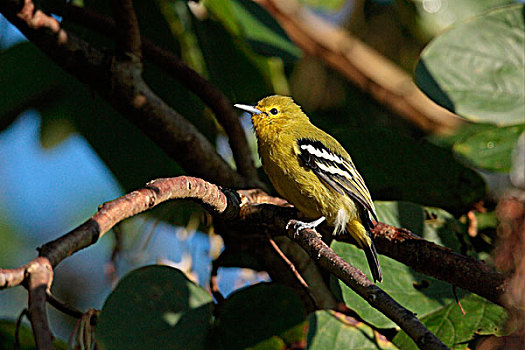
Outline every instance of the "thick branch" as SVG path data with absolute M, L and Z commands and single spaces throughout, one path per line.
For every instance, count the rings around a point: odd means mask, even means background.
M 447 132 L 464 122 L 455 115 L 434 103 L 420 91 L 412 81 L 411 77 L 393 63 L 343 29 L 335 27 L 311 12 L 295 0 L 253 0 L 262 6 L 273 15 L 294 42 L 307 53 L 320 59 L 340 73 L 357 86 L 393 111 L 412 122 L 426 132 Z
M 13 269 L 0 269 L 0 289 L 14 287 L 24 282 L 29 272 L 33 270 L 36 263 L 41 264 L 42 258 L 54 269 L 61 261 L 74 253 L 95 243 L 114 226 L 125 219 L 150 209 L 165 201 L 173 199 L 195 199 L 211 212 L 220 214 L 226 218 L 238 217 L 236 212 L 239 208 L 239 201 L 235 202 L 237 196 L 231 191 L 224 191 L 232 194 L 227 196 L 216 186 L 198 178 L 179 176 L 181 177 L 157 179 L 150 182 L 143 188 L 132 192 L 100 206 L 96 214 L 75 229 L 53 241 L 47 243 L 39 249 L 40 257 L 21 267 Z M 234 204 L 228 206 L 229 201 Z
M 214 146 L 191 124 L 151 91 L 140 75 L 141 67 L 135 62 L 119 62 L 71 34 L 64 31 L 55 19 L 33 8 L 19 14 L 20 0 L 5 0 L 0 3 L 0 12 L 26 36 L 59 65 L 81 81 L 91 86 L 114 107 L 137 126 L 188 172 L 223 185 L 235 187 L 246 187 L 251 183 L 233 170 L 217 153 Z M 27 4 L 33 5 L 30 0 L 26 0 Z
M 229 138 L 229 142 L 238 172 L 254 183 L 257 179 L 257 174 L 245 134 L 230 100 L 216 87 L 187 65 L 173 53 L 157 46 L 154 42 L 147 38 L 141 36 L 142 48 L 144 55 L 180 82 L 203 101 L 214 113 L 218 121 L 224 129 Z M 116 29 L 115 22 L 111 18 L 93 12 L 88 9 L 72 5 L 67 5 L 64 17 L 67 19 L 102 33 L 115 33 Z
M 24 281 L 25 277 L 25 272 L 28 265 L 23 266 L 18 268 L 10 269 L 0 269 L 0 290 L 12 287 L 19 285 Z
M 173 178 L 157 179 L 147 184 L 145 188 L 140 189 L 102 205 L 96 214 L 79 227 L 54 241 L 48 243 L 40 248 L 40 255 L 48 258 L 54 268 L 65 258 L 80 250 L 93 244 L 115 225 L 125 219 L 152 208 L 165 201 L 172 199 L 194 199 L 199 201 L 212 212 L 224 213 L 227 207 L 227 198 L 218 187 L 200 179 L 184 176 Z

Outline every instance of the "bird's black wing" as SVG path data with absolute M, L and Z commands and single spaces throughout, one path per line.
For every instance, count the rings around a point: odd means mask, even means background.
M 299 157 L 305 167 L 310 169 L 327 185 L 342 195 L 347 195 L 362 206 L 377 221 L 375 210 L 369 191 L 366 186 L 363 179 L 355 167 L 351 159 L 341 156 L 328 148 L 320 141 L 303 138 L 297 141 L 299 152 Z

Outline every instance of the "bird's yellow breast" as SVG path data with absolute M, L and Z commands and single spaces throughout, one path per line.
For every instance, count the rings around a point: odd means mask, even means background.
M 270 180 L 278 192 L 304 214 L 313 219 L 325 216 L 329 225 L 334 225 L 338 210 L 344 210 L 350 220 L 354 220 L 357 210 L 354 202 L 346 196 L 342 195 L 323 183 L 314 172 L 301 165 L 298 155 L 297 143 L 296 140 L 276 140 L 276 142 L 284 142 L 278 145 L 273 142 L 263 143 L 259 142 L 259 152 L 265 170 Z M 282 147 L 282 145 L 291 145 L 288 147 Z

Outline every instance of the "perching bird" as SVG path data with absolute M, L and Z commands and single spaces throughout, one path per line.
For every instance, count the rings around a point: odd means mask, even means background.
M 374 281 L 382 281 L 382 274 L 377 255 L 370 232 L 373 226 L 371 216 L 377 221 L 375 210 L 369 191 L 347 152 L 334 138 L 312 124 L 307 116 L 295 102 L 289 97 L 274 95 L 260 100 L 256 106 L 238 104 L 234 106 L 250 113 L 257 138 L 259 154 L 261 158 L 263 167 L 273 185 L 281 195 L 307 216 L 315 220 L 306 227 L 314 228 L 326 219 L 328 224 L 334 227 L 334 235 L 347 231 L 365 252 Z

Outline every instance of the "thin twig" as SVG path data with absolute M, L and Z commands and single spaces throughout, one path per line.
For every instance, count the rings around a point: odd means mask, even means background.
M 20 339 L 19 334 L 23 318 L 25 315 L 28 319 L 29 317 L 29 316 L 27 308 L 25 308 L 20 314 L 17 320 L 15 328 L 14 341 L 14 347 L 13 345 L 14 350 L 19 350 L 20 348 Z
M 82 317 L 83 313 L 83 312 L 68 304 L 59 300 L 50 292 L 48 292 L 47 295 L 47 299 L 48 303 L 57 309 L 57 310 L 62 312 L 68 315 L 78 319 Z
M 271 237 L 268 237 L 269 242 L 274 250 L 286 264 L 304 290 L 311 299 L 315 307 L 318 308 L 320 307 L 316 303 L 316 299 L 312 293 L 309 286 L 305 280 L 298 271 L 294 264 L 282 251 L 276 243 Z

